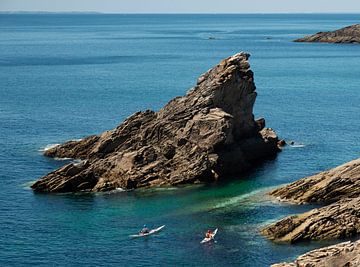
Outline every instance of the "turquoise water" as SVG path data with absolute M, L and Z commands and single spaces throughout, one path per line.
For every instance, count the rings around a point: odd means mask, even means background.
M 360 151 L 359 127 L 360 101 L 360 45 L 308 44 L 290 42 L 295 38 L 323 30 L 330 30 L 359 22 L 360 15 L 110 15 L 1 15 L 0 20 L 0 247 L 0 266 L 41 265 L 136 266 L 267 266 L 272 263 L 291 259 L 308 250 L 328 244 L 317 242 L 293 246 L 271 243 L 259 235 L 259 229 L 267 223 L 287 215 L 308 210 L 310 206 L 296 206 L 276 203 L 266 197 L 265 192 L 271 188 L 359 157 Z M 194 83 L 197 77 L 222 59 L 240 51 L 252 53 L 251 62 L 259 95 L 255 107 L 255 115 L 266 117 L 268 126 L 274 128 L 282 138 L 295 141 L 298 145 L 294 147 L 286 147 L 276 160 L 265 163 L 243 177 L 229 177 L 229 181 L 214 185 L 102 194 L 47 195 L 35 194 L 28 188 L 32 181 L 67 162 L 45 158 L 41 152 L 47 145 L 98 133 L 113 128 L 136 110 L 158 109 L 173 97 L 184 94 Z M 145 223 L 154 227 L 166 224 L 164 232 L 146 239 L 131 240 L 128 235 L 136 233 Z M 216 244 L 199 245 L 205 229 L 219 227 Z

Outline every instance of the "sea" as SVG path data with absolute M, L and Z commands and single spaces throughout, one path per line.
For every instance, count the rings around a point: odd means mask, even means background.
M 316 206 L 287 204 L 268 197 L 267 192 L 276 187 L 336 166 L 360 156 L 360 44 L 295 43 L 294 39 L 321 31 L 333 30 L 359 22 L 360 14 L 168 14 L 0 14 L 0 266 L 264 266 L 283 261 L 291 261 L 307 251 L 338 242 L 334 241 L 310 242 L 292 245 L 272 242 L 260 235 L 260 228 L 286 216 L 307 211 Z M 147 109 L 158 110 L 172 98 L 183 95 L 195 84 L 197 77 L 223 59 L 243 50 L 251 54 L 250 61 L 255 77 L 258 95 L 254 110 L 255 118 L 265 117 L 267 126 L 273 128 L 281 138 L 294 143 L 285 147 L 275 160 L 268 161 L 249 172 L 215 184 L 147 189 L 127 192 L 120 190 L 105 193 L 71 194 L 35 194 L 29 187 L 38 178 L 72 161 L 43 157 L 42 151 L 52 145 L 113 129 L 134 112 Z M 131 239 L 129 235 L 136 234 L 145 223 L 150 228 L 166 225 L 162 232 L 147 238 Z M 218 228 L 216 242 L 200 244 L 206 230 Z

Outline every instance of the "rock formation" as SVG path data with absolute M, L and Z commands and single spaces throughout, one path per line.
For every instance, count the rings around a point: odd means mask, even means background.
M 343 198 L 360 197 L 360 158 L 331 169 L 306 178 L 301 179 L 295 182 L 270 192 L 270 195 L 274 196 L 282 200 L 299 204 L 321 202 L 333 202 Z
M 360 240 L 355 242 L 346 242 L 323 248 L 314 250 L 300 256 L 293 262 L 287 263 L 274 264 L 270 267 L 356 267 L 360 266 Z
M 356 25 L 349 26 L 335 31 L 327 32 L 320 32 L 310 36 L 306 36 L 306 37 L 295 40 L 295 42 L 316 42 L 337 43 L 360 43 L 360 24 L 356 24 Z
M 96 136 L 91 136 L 79 141 L 71 141 L 46 151 L 45 155 L 52 157 L 66 157 L 83 159 L 81 163 L 67 165 L 46 175 L 32 185 L 33 190 L 41 192 L 107 191 L 117 188 L 132 189 L 141 187 L 160 186 L 213 181 L 232 173 L 240 173 L 247 170 L 263 159 L 275 156 L 279 150 L 277 145 L 278 139 L 274 131 L 266 128 L 264 119 L 254 120 L 253 107 L 256 97 L 253 75 L 248 60 L 249 54 L 239 53 L 222 61 L 199 78 L 196 85 L 184 96 L 173 99 L 158 112 L 150 111 L 138 112 L 127 119 L 115 129 Z
M 354 198 L 350 199 L 344 199 L 327 206 L 320 208 L 311 210 L 308 212 L 298 215 L 290 216 L 262 229 L 262 234 L 270 239 L 275 241 L 295 243 L 301 241 L 314 240 L 337 239 L 348 237 L 352 237 L 360 233 L 360 198 Z
M 299 215 L 290 216 L 262 229 L 262 234 L 274 241 L 288 242 L 292 243 L 309 240 L 338 239 L 348 237 L 353 237 L 360 234 L 360 158 L 337 167 L 300 180 L 270 192 L 270 195 L 274 196 L 281 200 L 298 204 L 313 203 L 323 203 L 328 205 L 320 208 L 314 209 Z M 353 243 L 344 243 L 321 249 L 310 252 L 301 256 L 293 263 L 288 263 L 276 264 L 275 267 L 298 266 L 360 266 L 360 241 Z

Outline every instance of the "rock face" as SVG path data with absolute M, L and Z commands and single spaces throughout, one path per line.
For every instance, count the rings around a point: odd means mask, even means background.
M 323 248 L 312 251 L 300 256 L 293 262 L 289 263 L 285 263 L 275 264 L 270 267 L 356 267 L 360 266 L 360 240 L 355 242 L 346 242 Z
M 320 208 L 298 215 L 287 217 L 263 229 L 261 233 L 270 239 L 275 241 L 295 243 L 300 241 L 315 240 L 335 239 L 339 238 L 352 237 L 360 233 L 360 198 L 355 198 L 351 199 L 344 199 L 327 206 Z
M 360 43 L 360 24 L 356 24 L 356 25 L 349 26 L 335 31 L 327 32 L 320 32 L 316 34 L 295 40 L 295 42 L 316 42 L 337 43 Z
M 360 158 L 332 169 L 320 173 L 300 180 L 270 192 L 270 195 L 274 196 L 282 200 L 299 204 L 319 202 L 333 202 L 343 198 L 347 198 L 360 197 Z
M 270 194 L 282 200 L 298 204 L 313 203 L 323 203 L 328 205 L 321 208 L 311 210 L 302 214 L 288 217 L 262 229 L 262 234 L 274 241 L 288 242 L 293 243 L 308 240 L 336 239 L 355 236 L 360 234 L 360 158 L 337 167 L 300 180 L 270 192 Z M 344 243 L 321 249 L 310 252 L 301 256 L 294 263 L 284 263 L 273 265 L 277 267 L 294 266 L 360 266 L 360 241 L 353 243 Z
M 258 162 L 266 158 L 275 156 L 279 150 L 277 145 L 278 139 L 273 130 L 264 128 L 266 122 L 262 119 L 254 121 L 253 108 L 256 97 L 253 75 L 248 60 L 249 54 L 239 53 L 222 61 L 199 78 L 196 85 L 184 96 L 173 99 L 158 112 L 151 111 L 139 112 L 131 116 L 115 129 L 96 136 L 91 136 L 79 141 L 71 141 L 47 151 L 45 155 L 53 157 L 63 157 L 78 158 L 84 160 L 79 164 L 69 164 L 46 175 L 32 185 L 33 190 L 40 192 L 106 191 L 117 188 L 132 189 L 142 187 L 173 185 L 201 182 L 211 182 L 232 173 L 240 173 L 252 167 Z
M 321 208 L 312 210 L 301 215 L 291 216 L 281 220 L 274 224 L 263 229 L 262 233 L 269 238 L 276 241 L 295 242 L 304 240 L 341 238 L 353 236 L 360 233 L 360 158 L 337 167 L 300 180 L 270 192 L 270 195 L 274 196 L 281 200 L 298 204 L 313 203 L 335 203 Z

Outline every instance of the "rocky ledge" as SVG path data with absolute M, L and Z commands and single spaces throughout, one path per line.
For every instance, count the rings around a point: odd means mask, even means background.
M 312 176 L 301 179 L 295 182 L 270 192 L 270 195 L 274 196 L 281 200 L 299 204 L 312 203 L 319 203 L 323 202 L 327 203 L 336 201 L 345 198 L 360 197 L 360 158 L 331 169 Z
M 356 267 L 360 266 L 360 240 L 355 242 L 346 242 L 331 246 L 311 251 L 298 257 L 294 262 L 288 263 L 273 264 L 271 267 Z
M 108 191 L 116 188 L 131 189 L 142 187 L 174 185 L 203 182 L 211 182 L 223 178 L 227 175 L 244 172 L 266 158 L 273 157 L 278 153 L 278 138 L 273 130 L 265 127 L 265 119 L 254 120 L 253 107 L 257 95 L 252 72 L 248 60 L 249 54 L 239 53 L 222 61 L 199 78 L 196 85 L 184 96 L 173 99 L 158 112 L 148 111 L 135 113 L 116 128 L 96 136 L 91 136 L 79 141 L 71 141 L 46 151 L 44 155 L 52 157 L 66 157 L 82 159 L 81 163 L 67 165 L 46 175 L 32 185 L 33 191 L 42 192 Z
M 298 215 L 290 216 L 262 229 L 262 234 L 270 239 L 275 241 L 295 243 L 301 241 L 316 240 L 337 239 L 351 237 L 355 236 L 360 233 L 360 198 L 355 198 L 351 199 L 344 199 L 327 206 L 320 208 L 311 210 L 308 212 Z
M 295 40 L 295 42 L 316 42 L 337 43 L 360 43 L 360 24 L 355 24 L 357 25 L 352 25 L 335 31 L 327 32 L 320 32 L 310 36 L 306 36 L 306 37 Z
M 354 236 L 360 233 L 360 158 L 337 167 L 297 181 L 270 192 L 270 195 L 277 197 L 280 200 L 298 204 L 313 203 L 318 203 L 331 204 L 327 206 L 309 211 L 303 214 L 287 217 L 263 229 L 261 233 L 270 239 L 277 241 L 291 242 L 292 243 L 305 240 L 309 240 L 334 239 Z
M 340 239 L 353 237 L 360 234 L 360 158 L 337 167 L 300 180 L 270 192 L 270 195 L 277 197 L 280 200 L 298 204 L 315 203 L 322 203 L 328 206 L 311 210 L 302 214 L 287 217 L 262 229 L 261 233 L 273 241 L 288 242 L 293 243 L 308 240 Z M 294 266 L 360 266 L 360 245 L 359 241 L 355 243 L 343 243 L 310 252 L 301 256 L 293 263 L 285 263 L 273 265 L 277 267 Z

